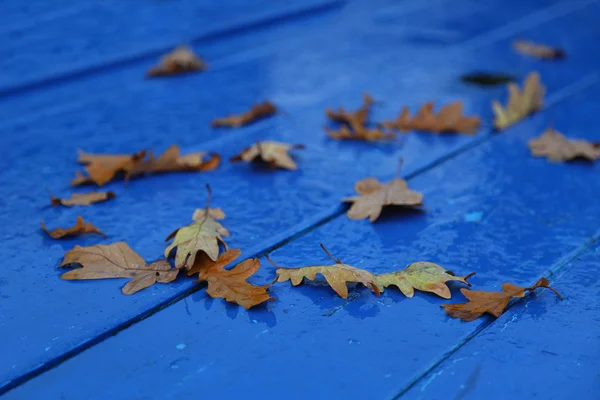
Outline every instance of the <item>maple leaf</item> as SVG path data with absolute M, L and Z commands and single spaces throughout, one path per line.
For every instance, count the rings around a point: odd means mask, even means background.
M 537 72 L 532 72 L 526 77 L 524 88 L 522 92 L 516 84 L 512 83 L 508 83 L 509 97 L 508 103 L 505 109 L 498 101 L 492 101 L 492 108 L 495 116 L 494 123 L 494 127 L 498 130 L 504 129 L 531 114 L 539 110 L 543 107 L 543 99 L 546 89 L 541 83 L 540 76 Z
M 543 132 L 539 137 L 529 141 L 529 145 L 532 155 L 546 157 L 550 160 L 559 162 L 572 160 L 580 158 L 585 160 L 594 161 L 600 158 L 600 143 L 592 143 L 585 140 L 575 140 L 567 138 L 559 132 L 550 127 Z
M 227 270 L 224 267 L 238 257 L 242 252 L 238 249 L 230 249 L 219 256 L 216 261 L 212 260 L 204 254 L 198 257 L 193 265 L 188 272 L 188 276 L 198 273 L 198 281 L 206 281 L 208 285 L 206 292 L 213 298 L 222 298 L 229 302 L 233 302 L 247 309 L 270 300 L 275 300 L 268 292 L 270 285 L 256 286 L 245 281 L 256 272 L 260 266 L 260 261 L 257 259 L 248 259 L 241 262 L 232 268 Z
M 430 101 L 422 107 L 412 119 L 408 107 L 404 107 L 395 121 L 388 121 L 381 123 L 384 128 L 396 129 L 405 132 L 412 130 L 427 131 L 438 133 L 453 132 L 475 134 L 480 124 L 480 117 L 467 117 L 463 115 L 463 102 L 457 101 L 444 106 L 436 115 L 433 111 L 434 104 Z
M 71 266 L 78 263 L 82 267 L 71 270 L 62 274 L 61 278 L 65 280 L 78 280 L 120 278 L 132 278 L 122 289 L 122 293 L 127 295 L 135 293 L 156 283 L 168 283 L 175 279 L 180 270 L 173 270 L 167 260 L 159 260 L 148 264 L 133 250 L 124 242 L 119 242 L 106 245 L 76 246 L 65 254 L 64 259 L 59 268 Z
M 115 193 L 111 191 L 107 192 L 99 192 L 94 191 L 90 192 L 81 194 L 77 193 L 72 194 L 70 198 L 64 199 L 58 198 L 49 193 L 52 206 L 63 206 L 67 207 L 76 206 L 85 206 L 93 204 L 98 202 L 102 202 L 116 197 Z
M 406 269 L 388 273 L 376 274 L 342 263 L 340 259 L 335 259 L 321 243 L 321 247 L 329 257 L 333 259 L 336 264 L 327 266 L 310 266 L 298 268 L 283 268 L 278 266 L 267 256 L 268 260 L 277 268 L 275 281 L 282 282 L 290 280 L 293 286 L 299 285 L 304 279 L 315 280 L 317 274 L 321 274 L 332 289 L 342 298 L 348 298 L 348 290 L 346 284 L 350 282 L 362 284 L 378 295 L 388 286 L 396 286 L 405 296 L 412 298 L 415 290 L 430 292 L 447 299 L 451 297 L 450 289 L 445 284 L 449 281 L 457 281 L 470 286 L 467 281 L 474 273 L 463 276 L 458 276 L 436 264 L 428 262 L 417 262 L 409 265 Z
M 206 63 L 195 54 L 192 49 L 186 46 L 178 46 L 175 49 L 161 57 L 159 64 L 149 69 L 147 73 L 148 77 L 166 76 L 182 74 L 184 73 L 205 70 L 207 67 Z
M 565 51 L 561 49 L 557 48 L 550 47 L 542 44 L 538 44 L 530 41 L 522 40 L 518 40 L 513 42 L 513 47 L 521 54 L 543 59 L 550 60 L 563 59 L 566 55 Z
M 461 293 L 470 301 L 468 303 L 460 304 L 448 304 L 442 305 L 445 311 L 450 317 L 459 318 L 464 321 L 472 321 L 480 317 L 485 313 L 488 313 L 498 317 L 503 313 L 511 298 L 517 298 L 524 297 L 527 293 L 541 287 L 551 289 L 561 301 L 563 299 L 558 292 L 549 286 L 549 281 L 545 278 L 540 278 L 533 287 L 521 287 L 510 283 L 506 283 L 502 285 L 503 292 L 496 292 L 474 291 L 465 289 L 461 289 Z
M 239 127 L 247 125 L 260 119 L 263 119 L 275 114 L 277 111 L 277 107 L 272 103 L 266 100 L 265 102 L 253 105 L 250 110 L 238 115 L 231 115 L 221 118 L 214 119 L 211 123 L 211 127 Z
M 191 268 L 195 262 L 196 254 L 201 251 L 205 252 L 211 260 L 216 261 L 219 254 L 219 242 L 227 249 L 227 246 L 222 237 L 230 234 L 221 224 L 216 221 L 214 216 L 217 210 L 221 213 L 216 215 L 224 217 L 224 213 L 220 209 L 210 209 L 209 206 L 212 194 L 209 184 L 207 185 L 208 195 L 207 204 L 203 214 L 199 214 L 197 210 L 194 215 L 197 219 L 192 223 L 176 230 L 167 237 L 166 242 L 173 238 L 173 242 L 166 248 L 164 254 L 168 258 L 172 250 L 176 248 L 175 265 L 178 268 Z
M 119 154 L 115 155 L 105 154 L 90 154 L 78 149 L 78 162 L 85 165 L 84 168 L 88 176 L 83 175 L 77 171 L 76 176 L 70 183 L 74 186 L 89 183 L 94 183 L 99 186 L 102 186 L 110 181 L 119 173 L 129 174 L 138 164 L 142 162 L 146 154 L 146 149 L 134 154 Z
M 273 141 L 260 141 L 247 148 L 246 148 L 239 154 L 230 159 L 231 162 L 243 161 L 248 162 L 259 160 L 274 168 L 277 167 L 290 170 L 295 170 L 298 168 L 295 162 L 288 153 L 290 149 L 305 149 L 304 145 L 298 144 L 290 144 Z
M 41 225 L 41 229 L 54 239 L 59 239 L 72 236 L 78 236 L 78 235 L 95 233 L 107 237 L 104 233 L 94 226 L 92 223 L 88 222 L 86 223 L 81 216 L 77 216 L 76 223 L 74 226 L 67 228 L 56 228 L 52 230 L 48 230 L 45 225 L 44 221 L 42 219 Z
M 351 219 L 358 220 L 368 218 L 372 222 L 378 219 L 384 206 L 422 206 L 423 194 L 409 189 L 405 180 L 400 178 L 395 178 L 384 184 L 374 177 L 370 177 L 356 182 L 355 189 L 361 196 L 355 196 L 342 199 L 343 202 L 351 202 L 353 203 L 346 215 Z M 402 164 L 400 163 L 397 175 Z

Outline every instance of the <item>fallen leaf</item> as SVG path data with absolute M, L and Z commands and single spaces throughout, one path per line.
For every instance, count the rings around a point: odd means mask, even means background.
M 245 149 L 239 154 L 230 159 L 231 162 L 243 161 L 248 162 L 259 160 L 269 165 L 274 168 L 278 167 L 284 169 L 293 170 L 297 170 L 297 165 L 287 152 L 292 149 L 305 149 L 304 145 L 298 144 L 290 144 L 272 141 L 260 141 Z
M 480 86 L 494 86 L 511 82 L 515 81 L 517 79 L 513 76 L 500 73 L 475 72 L 461 76 L 461 80 L 466 83 L 472 84 Z
M 498 317 L 503 313 L 511 298 L 515 298 L 524 297 L 527 290 L 529 292 L 541 287 L 547 288 L 551 290 L 562 300 L 562 298 L 558 292 L 549 286 L 549 281 L 545 278 L 540 278 L 533 287 L 520 287 L 510 283 L 506 283 L 502 285 L 503 292 L 496 292 L 474 291 L 462 288 L 461 292 L 470 302 L 462 304 L 448 304 L 442 305 L 445 311 L 450 317 L 459 318 L 464 321 L 472 321 L 480 317 L 485 313 L 488 313 Z
M 524 88 L 522 92 L 516 84 L 512 83 L 508 83 L 509 97 L 506 109 L 497 101 L 492 101 L 492 108 L 495 116 L 494 123 L 494 127 L 498 130 L 504 129 L 531 114 L 539 110 L 543 107 L 543 99 L 546 89 L 541 83 L 540 76 L 537 72 L 532 72 L 526 77 Z
M 480 124 L 480 117 L 467 117 L 463 115 L 463 102 L 457 101 L 444 106 L 436 115 L 433 111 L 434 104 L 430 101 L 422 107 L 412 119 L 410 113 L 407 107 L 404 107 L 398 117 L 395 121 L 388 121 L 381 123 L 385 128 L 396 129 L 405 132 L 412 130 L 426 131 L 438 133 L 451 132 L 465 133 L 472 134 L 476 132 Z
M 181 156 L 178 145 L 172 145 L 156 158 L 151 152 L 147 160 L 138 163 L 128 172 L 128 177 L 132 177 L 138 175 L 146 173 L 150 173 L 154 174 L 170 172 L 201 171 L 208 171 L 216 169 L 220 163 L 221 157 L 217 153 L 197 152 Z
M 513 42 L 513 46 L 515 50 L 524 55 L 535 57 L 548 60 L 552 60 L 563 59 L 566 55 L 565 51 L 559 48 L 555 48 L 525 40 L 518 40 Z
M 74 206 L 85 206 L 93 204 L 98 202 L 102 202 L 116 197 L 115 193 L 111 191 L 107 192 L 99 192 L 93 191 L 86 193 L 76 193 L 72 194 L 70 198 L 64 199 L 58 198 L 50 194 L 51 202 L 52 206 L 63 206 L 67 207 Z
M 268 260 L 276 267 L 276 282 L 284 282 L 290 280 L 293 286 L 299 285 L 304 279 L 315 280 L 317 274 L 321 274 L 332 289 L 342 298 L 348 298 L 347 283 L 361 283 L 378 295 L 388 286 L 396 286 L 405 296 L 412 298 L 415 290 L 430 292 L 444 298 L 451 298 L 451 293 L 445 283 L 449 281 L 457 281 L 470 286 L 467 281 L 474 273 L 463 276 L 458 276 L 436 264 L 428 262 L 417 262 L 409 265 L 406 269 L 388 273 L 376 274 L 342 263 L 340 259 L 335 259 L 325 248 L 321 242 L 322 248 L 328 256 L 334 260 L 335 264 L 326 266 L 310 266 L 298 268 L 283 268 L 278 266 L 267 256 Z
M 102 235 L 106 238 L 107 236 L 90 222 L 85 223 L 81 216 L 77 216 L 76 224 L 72 227 L 66 228 L 56 228 L 52 230 L 48 230 L 45 225 L 44 221 L 41 222 L 41 229 L 47 233 L 54 239 L 60 239 L 65 237 L 82 235 L 83 234 L 89 234 L 94 233 Z
M 71 182 L 73 186 L 90 183 L 94 183 L 99 186 L 102 186 L 111 180 L 119 173 L 129 174 L 139 163 L 143 162 L 146 154 L 146 149 L 134 154 L 119 154 L 115 155 L 105 154 L 90 154 L 78 149 L 78 162 L 85 165 L 85 169 L 87 176 L 82 175 L 78 170 L 76 176 Z
M 341 140 L 352 140 L 375 141 L 388 140 L 396 138 L 396 134 L 392 132 L 390 133 L 386 133 L 379 129 L 371 129 L 360 127 L 356 130 L 349 129 L 346 125 L 342 125 L 339 130 L 332 130 L 326 127 L 325 130 L 330 138 Z
M 351 219 L 357 220 L 369 218 L 370 222 L 377 220 L 381 213 L 384 206 L 422 206 L 423 194 L 409 189 L 405 180 L 399 178 L 395 178 L 385 184 L 375 178 L 371 177 L 356 182 L 355 189 L 360 195 L 342 199 L 343 202 L 351 202 L 353 203 L 346 215 Z
M 211 123 L 211 127 L 239 127 L 247 125 L 260 119 L 263 119 L 275 114 L 277 111 L 277 107 L 272 103 L 266 100 L 265 102 L 253 105 L 250 110 L 238 115 L 231 115 L 221 118 L 214 119 Z
M 242 306 L 247 309 L 270 300 L 274 300 L 267 291 L 270 285 L 256 286 L 245 281 L 256 272 L 260 266 L 260 261 L 257 259 L 249 259 L 245 260 L 228 270 L 224 267 L 238 257 L 242 252 L 238 249 L 231 249 L 220 255 L 216 261 L 212 260 L 205 255 L 198 257 L 195 263 L 188 272 L 188 276 L 198 273 L 198 281 L 206 281 L 208 285 L 206 293 L 214 298 L 222 298 L 227 301 L 235 303 Z
M 227 249 L 227 245 L 221 236 L 228 236 L 229 232 L 219 223 L 214 219 L 215 210 L 220 210 L 220 215 L 225 216 L 220 209 L 210 209 L 209 206 L 212 195 L 210 188 L 207 184 L 207 189 L 209 194 L 206 207 L 204 212 L 201 216 L 197 210 L 194 214 L 195 219 L 193 223 L 176 230 L 167 237 L 166 242 L 173 238 L 173 242 L 166 248 L 164 254 L 168 258 L 172 250 L 176 248 L 175 265 L 178 268 L 183 268 L 190 269 L 194 264 L 198 252 L 205 252 L 212 261 L 216 261 L 219 254 L 219 242 Z
M 58 267 L 67 267 L 77 263 L 82 267 L 71 270 L 62 274 L 61 278 L 67 280 L 105 279 L 112 278 L 132 278 L 122 289 L 123 294 L 132 294 L 150 286 L 157 282 L 166 283 L 173 281 L 180 270 L 173 270 L 167 260 L 159 260 L 148 264 L 124 242 L 118 242 L 107 245 L 77 246 L 66 253 L 63 261 Z
M 149 69 L 147 73 L 148 77 L 166 76 L 182 74 L 184 73 L 205 70 L 207 67 L 206 63 L 195 54 L 192 49 L 186 46 L 179 46 L 162 57 L 161 58 L 159 64 Z
M 573 160 L 578 158 L 593 161 L 600 158 L 600 143 L 592 143 L 585 140 L 568 139 L 559 132 L 549 127 L 538 137 L 529 141 L 529 146 L 532 155 L 546 157 L 550 160 L 556 162 Z

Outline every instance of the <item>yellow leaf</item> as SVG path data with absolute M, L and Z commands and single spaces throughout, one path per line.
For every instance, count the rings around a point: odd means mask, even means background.
M 524 88 L 522 92 L 516 84 L 511 83 L 508 85 L 509 95 L 508 103 L 505 109 L 498 101 L 493 101 L 492 108 L 495 116 L 494 127 L 499 130 L 504 129 L 531 114 L 539 110 L 543 107 L 543 99 L 546 89 L 541 83 L 540 75 L 536 72 L 532 72 L 526 77 Z

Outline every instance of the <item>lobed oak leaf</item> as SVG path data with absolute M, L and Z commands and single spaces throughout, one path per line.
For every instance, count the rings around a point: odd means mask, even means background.
M 427 131 L 436 133 L 453 132 L 475 134 L 480 124 L 480 117 L 468 117 L 463 115 L 463 102 L 457 101 L 444 106 L 437 114 L 433 110 L 434 106 L 432 102 L 428 102 L 421 108 L 413 118 L 411 118 L 409 109 L 405 106 L 395 121 L 386 121 L 382 123 L 383 128 L 396 129 L 400 131 L 405 132 L 412 130 Z
M 211 127 L 239 127 L 247 125 L 258 120 L 263 119 L 275 114 L 277 111 L 277 107 L 272 103 L 266 100 L 265 102 L 253 105 L 250 110 L 247 111 L 238 115 L 231 115 L 221 118 L 214 119 L 211 123 Z
M 326 110 L 326 115 L 333 121 L 342 124 L 338 130 L 333 130 L 327 127 L 324 128 L 330 138 L 340 140 L 353 140 L 376 141 L 394 139 L 396 138 L 395 133 L 386 133 L 377 128 L 375 129 L 369 129 L 367 126 L 368 118 L 371 107 L 374 101 L 370 95 L 365 93 L 363 96 L 363 104 L 357 111 L 347 111 L 341 107 L 336 111 L 329 109 Z
M 92 223 L 88 222 L 86 223 L 81 216 L 77 216 L 76 224 L 74 226 L 67 228 L 56 228 L 52 230 L 48 230 L 45 225 L 44 221 L 42 219 L 41 225 L 41 229 L 54 239 L 59 239 L 72 236 L 76 236 L 84 234 L 89 234 L 94 233 L 99 234 L 106 238 L 107 237 L 102 231 L 95 227 Z
M 513 44 L 514 49 L 521 54 L 534 57 L 548 60 L 552 60 L 563 59 L 566 55 L 565 51 L 559 48 L 556 48 L 524 40 L 515 40 Z
M 528 144 L 532 155 L 536 156 L 547 157 L 549 160 L 558 162 L 574 160 L 579 158 L 587 160 L 592 162 L 600 158 L 600 143 L 592 143 L 585 140 L 581 140 L 569 139 L 557 131 L 552 128 L 548 128 L 537 138 L 530 140 Z
M 536 72 L 532 72 L 526 77 L 524 88 L 522 92 L 516 84 L 512 83 L 508 83 L 509 99 L 505 109 L 498 101 L 492 101 L 492 108 L 495 116 L 494 123 L 494 127 L 498 130 L 504 129 L 531 114 L 539 110 L 543 107 L 543 99 L 546 89 L 541 83 L 540 75 Z
M 146 173 L 151 173 L 156 174 L 169 172 L 202 171 L 211 171 L 218 167 L 221 159 L 220 155 L 216 153 L 199 152 L 182 155 L 178 145 L 172 145 L 156 158 L 151 152 L 147 160 L 137 163 L 128 173 L 128 178 Z
M 325 130 L 330 138 L 341 140 L 353 140 L 376 141 L 395 139 L 397 135 L 394 133 L 386 133 L 379 129 L 370 129 L 362 127 L 358 127 L 358 129 L 354 130 L 349 129 L 346 125 L 342 125 L 339 130 L 332 130 L 326 127 Z
M 395 286 L 407 297 L 412 298 L 414 294 L 415 289 L 422 291 L 433 293 L 443 298 L 447 299 L 451 298 L 451 294 L 446 282 L 451 281 L 457 281 L 465 284 L 471 286 L 467 279 L 476 273 L 471 273 L 465 276 L 457 276 L 451 271 L 445 269 L 437 264 L 429 262 L 416 262 L 409 265 L 406 269 L 393 272 L 375 275 L 375 283 L 379 286 L 381 293 L 387 286 Z
M 164 254 L 168 258 L 172 250 L 176 248 L 175 263 L 175 267 L 190 269 L 194 264 L 196 258 L 196 254 L 201 251 L 207 254 L 212 261 L 216 261 L 219 254 L 219 244 L 222 244 L 227 250 L 227 245 L 221 236 L 228 236 L 229 232 L 219 223 L 213 218 L 214 212 L 209 207 L 212 192 L 207 184 L 207 189 L 209 194 L 204 214 L 200 217 L 197 211 L 193 214 L 197 219 L 192 223 L 176 230 L 167 237 L 165 241 L 173 240 L 173 242 L 166 248 Z M 224 213 L 218 209 L 220 213 L 224 218 Z
M 146 150 L 141 150 L 140 152 L 132 154 L 119 154 L 115 155 L 105 154 L 90 154 L 78 149 L 78 162 L 85 165 L 86 177 L 77 171 L 76 176 L 70 183 L 74 186 L 90 183 L 94 183 L 100 187 L 107 183 L 120 173 L 128 174 L 137 167 L 139 163 L 143 162 L 146 154 Z
M 199 257 L 188 272 L 188 275 L 198 273 L 198 281 L 206 281 L 208 285 L 206 293 L 214 298 L 222 298 L 227 301 L 235 303 L 247 309 L 257 305 L 275 299 L 267 292 L 270 285 L 256 286 L 247 282 L 247 279 L 255 273 L 260 268 L 260 261 L 257 259 L 246 259 L 227 271 L 224 267 L 238 257 L 242 252 L 238 249 L 231 249 L 220 255 L 217 260 L 212 260 L 206 256 Z
M 148 77 L 166 76 L 182 74 L 187 72 L 202 71 L 206 69 L 207 67 L 206 63 L 195 54 L 192 49 L 187 46 L 178 46 L 175 49 L 161 57 L 159 64 L 151 68 L 147 72 Z
M 63 206 L 67 207 L 76 206 L 85 206 L 93 204 L 98 202 L 102 202 L 116 197 L 115 193 L 111 191 L 105 192 L 99 192 L 94 191 L 86 193 L 76 193 L 72 194 L 70 198 L 63 199 L 55 197 L 49 193 L 52 206 Z
M 551 289 L 561 301 L 563 299 L 558 292 L 549 286 L 549 281 L 545 278 L 540 278 L 533 287 L 521 287 L 510 283 L 506 283 L 502 285 L 503 292 L 496 292 L 474 291 L 465 289 L 461 289 L 461 293 L 470 301 L 463 304 L 448 304 L 442 305 L 445 311 L 450 317 L 459 318 L 463 321 L 472 321 L 480 317 L 486 313 L 499 317 L 504 311 L 509 302 L 513 298 L 524 297 L 526 293 L 541 287 Z
M 167 283 L 173 281 L 177 276 L 179 270 L 173 270 L 167 260 L 159 260 L 148 264 L 133 250 L 124 242 L 118 242 L 107 245 L 77 246 L 66 253 L 63 261 L 58 267 L 67 267 L 77 263 L 82 266 L 61 274 L 61 279 L 70 280 L 105 279 L 114 278 L 132 278 L 122 289 L 122 293 L 127 295 L 135 293 L 156 283 Z
M 261 161 L 274 168 L 278 167 L 283 169 L 294 170 L 298 168 L 295 162 L 288 153 L 292 149 L 305 149 L 304 145 L 298 144 L 290 144 L 273 141 L 260 141 L 245 149 L 239 154 L 230 159 L 231 162 L 243 161 L 247 162 L 256 161 Z

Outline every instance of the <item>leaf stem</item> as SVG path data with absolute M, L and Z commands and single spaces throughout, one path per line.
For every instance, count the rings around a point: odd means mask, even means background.
M 269 261 L 269 263 L 276 268 L 284 268 L 278 265 L 270 258 L 269 254 L 265 254 L 265 258 Z
M 325 247 L 323 243 L 321 241 L 320 246 L 323 250 L 334 262 L 338 264 L 342 264 L 342 263 L 341 259 L 337 259 L 334 257 L 332 255 Z

